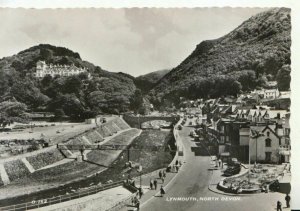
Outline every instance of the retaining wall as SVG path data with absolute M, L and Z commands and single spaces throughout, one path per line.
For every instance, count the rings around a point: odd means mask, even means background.
M 140 128 L 140 125 L 145 122 L 155 120 L 164 120 L 168 122 L 171 122 L 175 124 L 176 122 L 179 118 L 177 117 L 172 117 L 154 116 L 137 116 L 127 115 L 123 115 L 123 119 L 132 127 L 136 128 Z

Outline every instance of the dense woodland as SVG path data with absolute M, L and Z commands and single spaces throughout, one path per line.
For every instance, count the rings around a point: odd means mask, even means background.
M 79 54 L 65 48 L 42 44 L 28 49 L 10 57 L 5 57 L 0 60 L 0 102 L 5 102 L 10 101 L 24 103 L 27 111 L 46 111 L 55 112 L 61 116 L 69 116 L 73 119 L 78 120 L 90 117 L 100 113 L 117 113 L 131 110 L 131 103 L 134 99 L 136 90 L 133 77 L 122 73 L 113 73 L 103 70 L 99 67 L 85 61 L 82 61 Z M 65 77 L 61 77 L 57 76 L 53 78 L 49 75 L 45 76 L 41 81 L 33 77 L 35 71 L 36 62 L 40 60 L 46 61 L 47 65 L 51 63 L 56 64 L 68 65 L 73 64 L 79 67 L 86 67 L 93 77 L 88 78 L 86 74 L 80 74 L 75 76 Z M 0 117 L 2 122 L 6 119 L 3 113 Z
M 218 39 L 201 42 L 191 54 L 178 66 L 169 72 L 150 92 L 150 99 L 158 104 L 172 102 L 176 102 L 180 96 L 188 96 L 192 98 L 203 97 L 217 97 L 225 95 L 235 95 L 241 92 L 256 88 L 264 87 L 266 81 L 277 80 L 280 90 L 288 90 L 290 81 L 290 53 L 291 39 L 290 34 L 291 30 L 290 9 L 282 8 L 278 8 L 257 14 L 243 23 L 230 33 Z
M 290 83 L 290 51 L 291 39 L 290 35 L 291 29 L 290 10 L 285 8 L 276 8 L 256 15 L 243 23 L 230 33 L 218 39 L 201 42 L 191 54 L 179 65 L 173 69 L 156 72 L 135 78 L 125 73 L 112 73 L 81 59 L 79 54 L 66 48 L 43 44 L 35 46 L 9 57 L 5 57 L 0 60 L 0 124 L 10 119 L 23 118 L 25 111 L 50 111 L 55 113 L 58 117 L 66 115 L 77 121 L 103 113 L 112 113 L 117 114 L 121 112 L 132 111 L 143 113 L 151 102 L 157 107 L 166 108 L 179 102 L 181 96 L 192 99 L 201 98 L 218 97 L 228 95 L 235 96 L 241 92 L 264 87 L 267 81 L 277 80 L 279 90 L 288 90 Z M 33 73 L 35 72 L 36 64 L 40 59 L 49 64 L 73 65 L 87 68 L 92 77 L 90 78 L 85 74 L 67 77 L 56 77 L 46 76 L 41 80 L 34 78 Z

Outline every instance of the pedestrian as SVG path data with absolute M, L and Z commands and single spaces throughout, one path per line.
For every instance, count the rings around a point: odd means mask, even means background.
M 176 172 L 180 171 L 179 170 L 179 166 L 178 165 L 174 166 L 176 167 Z
M 139 189 L 139 196 L 140 200 L 143 194 L 143 191 L 141 187 Z
M 150 180 L 150 188 L 152 191 L 153 187 L 153 182 L 151 178 Z
M 160 169 L 159 173 L 159 177 L 161 180 L 162 177 L 162 173 Z
M 162 174 L 164 175 L 162 175 L 165 179 L 166 175 L 166 172 L 164 170 Z
M 175 165 L 178 165 L 179 164 L 178 160 L 176 160 Z
M 137 195 L 133 197 L 132 201 L 132 205 L 136 206 L 138 200 Z
M 282 206 L 281 208 L 282 205 L 280 201 L 277 201 L 277 211 L 282 211 Z
M 161 196 L 162 198 L 165 193 L 165 191 L 163 187 L 163 186 L 161 186 L 160 191 Z
M 158 183 L 156 179 L 154 181 L 154 187 L 156 191 L 157 189 L 157 183 Z
M 221 159 L 218 160 L 219 164 L 219 167 L 221 167 L 222 163 Z
M 140 208 L 140 202 L 137 198 L 136 205 L 137 210 L 141 209 Z
M 285 199 L 287 208 L 291 207 L 290 206 L 290 202 L 291 196 L 290 198 L 289 194 L 286 194 L 286 195 Z

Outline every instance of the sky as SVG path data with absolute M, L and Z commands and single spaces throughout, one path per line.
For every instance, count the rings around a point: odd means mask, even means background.
M 125 72 L 134 76 L 142 75 L 154 71 L 173 68 L 180 64 L 195 48 L 201 41 L 218 38 L 228 33 L 253 15 L 268 9 L 266 8 L 227 8 L 183 8 L 179 9 L 147 8 L 113 9 L 77 9 L 0 9 L 0 58 L 13 55 L 20 51 L 42 43 L 65 47 L 79 53 L 82 59 L 90 62 L 106 70 L 114 72 Z

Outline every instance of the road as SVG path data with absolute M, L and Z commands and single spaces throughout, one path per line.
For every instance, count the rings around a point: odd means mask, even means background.
M 209 190 L 208 186 L 212 177 L 213 172 L 209 170 L 210 166 L 210 156 L 206 155 L 204 149 L 196 144 L 189 135 L 190 131 L 195 128 L 185 126 L 179 133 L 183 141 L 185 149 L 186 163 L 183 166 L 175 179 L 168 185 L 167 192 L 164 197 L 154 197 L 142 205 L 141 210 L 144 211 L 158 211 L 162 210 L 167 211 L 195 211 L 216 211 L 220 210 L 225 211 L 239 210 L 248 211 L 258 210 L 263 211 L 269 211 L 276 210 L 275 206 L 278 199 L 282 202 L 284 210 L 290 210 L 285 208 L 284 195 L 279 193 L 257 194 L 249 196 L 233 197 L 215 193 Z M 180 201 L 173 201 L 179 199 L 176 197 L 181 197 Z

